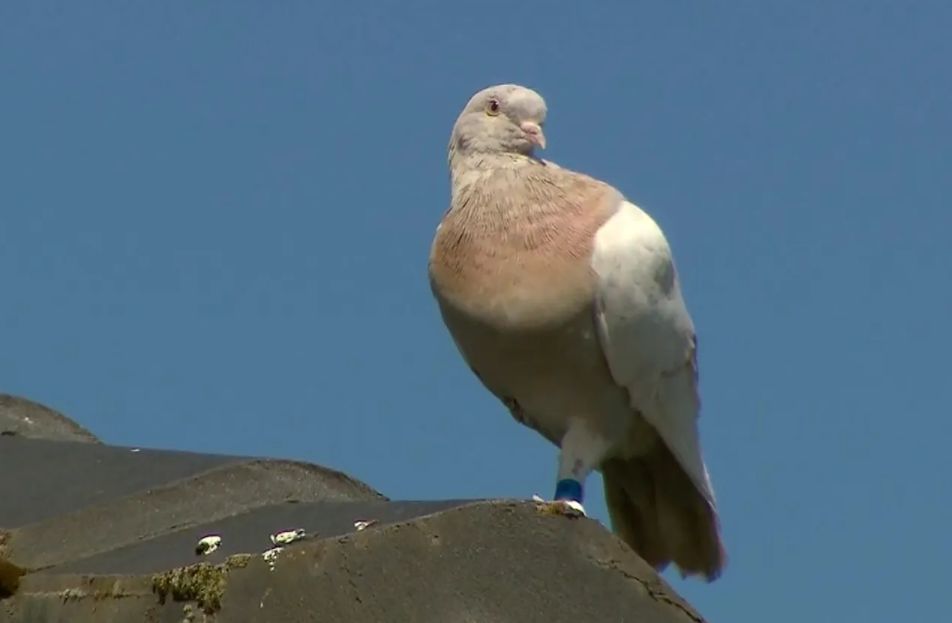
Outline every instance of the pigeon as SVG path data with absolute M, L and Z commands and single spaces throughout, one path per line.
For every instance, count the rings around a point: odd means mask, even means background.
M 719 578 L 726 563 L 714 492 L 702 454 L 697 424 L 700 410 L 696 334 L 681 289 L 670 246 L 658 224 L 608 183 L 539 158 L 535 151 L 545 149 L 546 102 L 536 90 L 505 83 L 473 94 L 454 124 L 448 149 L 452 201 L 436 230 L 427 266 L 430 286 L 444 324 L 463 359 L 484 387 L 502 402 L 517 422 L 534 430 L 560 449 L 554 501 L 584 514 L 583 498 L 586 479 L 594 471 L 601 472 L 612 531 L 659 572 L 673 562 L 682 577 L 697 576 L 709 582 Z

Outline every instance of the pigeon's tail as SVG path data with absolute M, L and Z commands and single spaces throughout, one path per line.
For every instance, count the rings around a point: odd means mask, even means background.
M 701 575 L 709 582 L 718 578 L 726 563 L 726 553 L 720 538 L 717 514 L 696 488 L 664 443 L 659 443 L 647 454 L 626 459 L 611 459 L 602 465 L 605 494 L 613 531 L 659 572 L 672 562 L 677 566 L 682 576 Z

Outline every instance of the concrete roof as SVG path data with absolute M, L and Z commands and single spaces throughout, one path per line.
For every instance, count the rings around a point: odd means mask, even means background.
M 285 460 L 119 447 L 103 444 L 91 433 L 52 409 L 0 393 L 0 622 L 33 623 L 48 621 L 93 622 L 193 621 L 207 614 L 224 623 L 320 621 L 324 623 L 469 622 L 557 623 L 573 621 L 663 623 L 703 621 L 650 567 L 595 520 L 569 518 L 527 500 L 392 500 L 341 472 L 313 464 Z M 262 554 L 273 547 L 271 534 L 303 528 L 304 535 L 269 560 Z M 207 556 L 195 553 L 200 538 L 219 535 L 221 545 Z M 375 522 L 358 531 L 356 521 Z

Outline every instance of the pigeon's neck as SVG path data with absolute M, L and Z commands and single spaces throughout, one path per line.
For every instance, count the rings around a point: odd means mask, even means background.
M 528 169 L 544 166 L 538 159 L 517 154 L 475 154 L 469 155 L 451 154 L 450 163 L 451 190 L 454 203 L 458 203 L 456 200 L 472 193 L 478 189 L 485 193 L 487 189 L 493 189 L 504 194 L 525 177 Z

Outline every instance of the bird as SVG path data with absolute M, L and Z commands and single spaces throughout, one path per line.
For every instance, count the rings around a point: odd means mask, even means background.
M 601 472 L 612 531 L 659 572 L 673 563 L 683 578 L 694 576 L 711 583 L 721 575 L 727 560 L 712 483 L 702 454 L 698 424 L 701 406 L 695 326 L 685 303 L 670 244 L 656 221 L 609 183 L 540 158 L 536 150 L 545 150 L 546 101 L 536 90 L 516 84 L 499 84 L 474 93 L 453 124 L 447 153 L 451 202 L 436 229 L 428 259 L 429 284 L 442 320 L 460 355 L 482 385 L 504 405 L 517 422 L 532 429 L 560 449 L 553 502 L 584 515 L 585 480 L 594 472 Z

